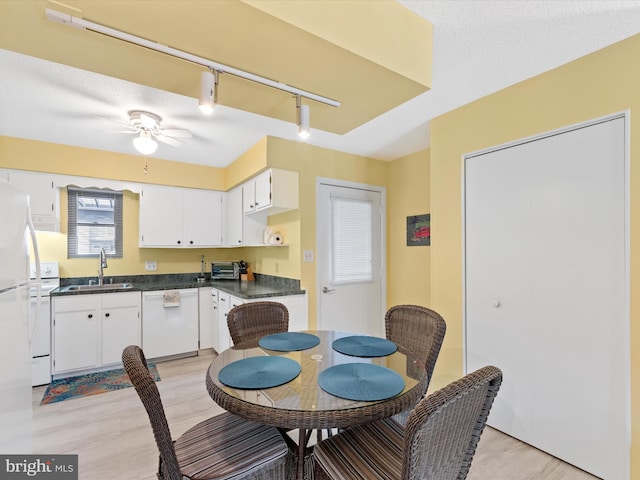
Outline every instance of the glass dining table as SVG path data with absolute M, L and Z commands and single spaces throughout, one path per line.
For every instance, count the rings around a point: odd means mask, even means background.
M 304 332 L 318 337 L 320 343 L 308 349 L 296 351 L 277 351 L 253 345 L 244 347 L 240 344 L 222 352 L 212 361 L 206 376 L 207 389 L 212 399 L 226 410 L 243 418 L 278 428 L 291 448 L 296 454 L 296 479 L 303 479 L 305 457 L 311 450 L 307 446 L 312 430 L 336 428 L 345 428 L 389 417 L 414 406 L 425 391 L 428 380 L 422 359 L 418 359 L 398 346 L 398 350 L 388 355 L 375 357 L 362 357 L 343 354 L 333 349 L 334 341 L 358 334 L 338 331 L 309 331 Z M 320 373 L 335 366 L 360 363 L 385 367 L 398 375 L 404 383 L 400 391 L 389 398 L 371 401 L 354 400 L 337 396 L 327 392 L 319 384 Z M 300 372 L 294 379 L 276 387 L 257 389 L 233 388 L 220 381 L 219 374 L 227 365 L 249 358 L 275 356 L 298 362 Z M 285 432 L 294 429 L 299 429 L 297 445 Z

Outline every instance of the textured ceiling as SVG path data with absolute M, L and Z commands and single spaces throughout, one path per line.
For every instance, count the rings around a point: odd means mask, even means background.
M 382 159 L 393 159 L 428 147 L 429 138 L 428 121 L 438 115 L 640 32 L 640 2 L 636 1 L 457 1 L 442 1 L 400 1 L 405 6 L 433 24 L 433 73 L 431 89 L 343 134 L 319 129 L 314 121 L 315 105 L 312 106 L 312 135 L 308 142 L 319 146 Z M 0 135 L 12 136 L 132 154 L 131 136 L 113 133 L 119 127 L 109 120 L 126 121 L 126 111 L 132 109 L 150 110 L 164 117 L 163 127 L 189 128 L 195 136 L 179 148 L 161 145 L 154 157 L 213 166 L 226 166 L 266 134 L 296 140 L 295 127 L 289 118 L 284 120 L 223 106 L 211 117 L 202 117 L 196 109 L 197 100 L 192 96 L 168 91 L 14 53 L 8 50 L 0 50 Z M 6 45 L 6 22 L 19 21 L 2 14 L 3 8 L 11 2 L 0 1 L 0 45 Z M 347 67 L 330 73 L 343 83 L 354 81 Z M 273 62 L 295 73 L 296 59 L 282 59 Z M 88 34 L 68 28 L 70 34 L 80 35 L 81 49 Z M 210 31 L 207 42 L 222 41 L 215 31 Z M 38 1 L 40 8 L 57 8 L 53 2 Z M 137 69 L 139 64 L 125 64 L 126 69 Z M 402 44 L 401 48 L 412 49 L 412 45 Z M 381 92 L 385 86 L 373 84 Z

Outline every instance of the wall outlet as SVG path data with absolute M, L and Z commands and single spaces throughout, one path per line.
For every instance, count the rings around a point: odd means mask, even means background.
M 314 251 L 312 250 L 304 250 L 303 253 L 303 262 L 308 263 L 313 262 L 314 260 Z
M 145 264 L 145 270 L 148 271 L 156 271 L 157 269 L 157 265 L 156 261 L 146 261 Z

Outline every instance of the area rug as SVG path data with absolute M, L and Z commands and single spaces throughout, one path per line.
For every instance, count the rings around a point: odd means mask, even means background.
M 129 378 L 124 369 L 115 369 L 102 372 L 92 373 L 84 375 L 55 380 L 48 386 L 39 405 L 43 405 L 86 396 L 95 395 L 131 387 L 133 386 Z M 155 364 L 149 364 L 149 369 L 156 382 L 161 380 L 156 368 Z

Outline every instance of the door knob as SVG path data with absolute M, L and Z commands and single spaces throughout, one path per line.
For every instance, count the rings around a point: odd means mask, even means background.
M 322 293 L 328 294 L 327 293 L 335 292 L 335 289 L 330 289 L 325 286 L 324 288 L 323 286 Z

